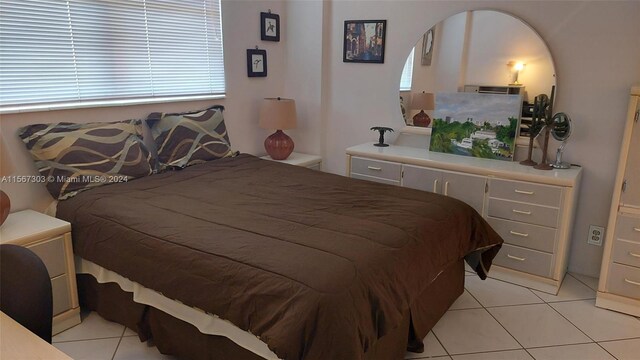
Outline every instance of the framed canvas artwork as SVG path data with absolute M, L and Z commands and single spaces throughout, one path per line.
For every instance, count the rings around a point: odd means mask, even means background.
M 343 62 L 366 63 L 384 63 L 386 20 L 347 20 L 344 24 Z
M 434 118 L 429 151 L 448 153 L 459 155 L 501 160 L 512 161 L 515 147 L 515 140 L 519 126 L 519 116 L 522 104 L 522 99 L 520 95 L 487 94 L 467 93 L 436 93 Z

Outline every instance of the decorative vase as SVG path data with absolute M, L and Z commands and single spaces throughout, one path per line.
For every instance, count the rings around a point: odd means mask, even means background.
M 431 120 L 429 116 L 423 111 L 425 110 L 421 110 L 420 112 L 413 117 L 413 125 L 419 127 L 428 127 L 430 124 Z
M 277 160 L 285 160 L 293 151 L 294 147 L 294 143 L 292 139 L 281 130 L 278 130 L 265 139 L 264 145 L 265 149 L 272 159 Z

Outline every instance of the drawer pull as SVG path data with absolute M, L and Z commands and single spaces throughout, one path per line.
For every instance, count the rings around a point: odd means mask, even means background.
M 515 256 L 508 254 L 507 253 L 507 257 L 511 259 L 513 259 L 519 261 L 525 261 L 526 259 L 527 258 L 523 258 Z
M 527 191 L 515 189 L 514 191 L 519 194 L 532 195 L 535 193 L 532 191 Z
M 626 278 L 623 280 L 628 283 L 633 285 L 640 286 L 640 282 L 633 281 Z
M 440 181 L 436 179 L 435 181 L 434 179 L 433 192 L 436 193 L 437 193 L 437 186 L 439 182 Z
M 640 228 L 634 227 L 633 230 L 637 232 L 640 232 Z
M 510 234 L 523 237 L 527 237 L 530 235 L 527 233 L 523 233 L 512 231 L 510 231 Z
M 633 257 L 640 258 L 640 254 L 635 253 L 631 252 L 628 252 L 629 255 Z
M 447 180 L 445 183 L 444 195 L 447 196 L 448 196 L 448 191 L 449 183 Z
M 379 167 L 370 166 L 367 166 L 367 167 L 369 170 L 380 171 L 383 169 Z
M 531 215 L 531 211 L 525 211 L 513 209 L 512 212 L 514 213 L 527 215 Z

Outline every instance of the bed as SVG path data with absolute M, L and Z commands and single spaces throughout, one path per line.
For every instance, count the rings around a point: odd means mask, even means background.
M 74 248 L 77 259 L 81 303 L 108 318 L 136 330 L 142 339 L 153 338 L 160 351 L 184 358 L 221 359 L 400 359 L 406 350 L 421 351 L 421 340 L 463 290 L 465 259 L 483 279 L 502 241 L 474 209 L 459 201 L 432 193 L 357 180 L 260 159 L 250 155 L 241 155 L 89 190 L 58 203 L 57 216 L 72 223 Z M 191 317 L 180 313 L 194 311 Z

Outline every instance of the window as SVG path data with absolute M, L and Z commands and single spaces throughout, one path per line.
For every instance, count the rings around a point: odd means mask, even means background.
M 415 46 L 411 51 L 407 59 L 402 72 L 400 86 L 400 91 L 410 91 L 412 84 L 413 63 L 415 48 Z
M 79 102 L 89 100 L 123 100 L 144 98 L 225 94 L 225 88 L 220 0 L 3 0 L 0 5 L 0 108 L 34 104 Z

